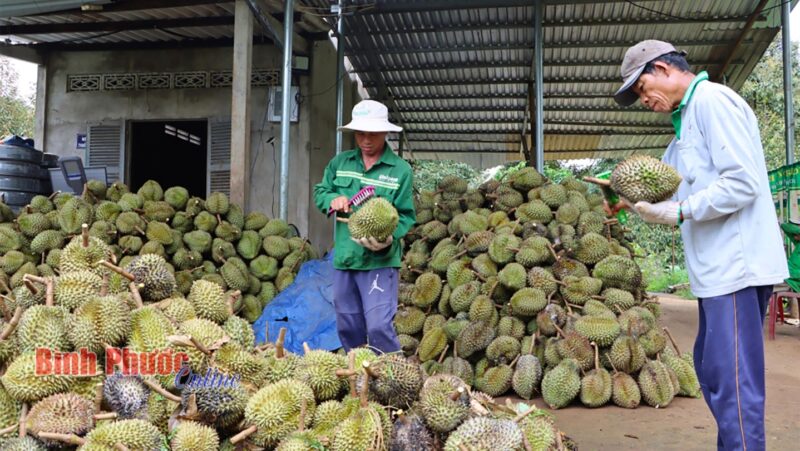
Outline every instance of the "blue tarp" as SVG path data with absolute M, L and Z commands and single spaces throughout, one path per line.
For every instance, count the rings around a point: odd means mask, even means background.
M 337 333 L 332 293 L 333 267 L 333 251 L 324 258 L 310 261 L 303 264 L 292 285 L 281 292 L 265 307 L 260 317 L 253 325 L 257 343 L 265 343 L 265 325 L 268 325 L 269 342 L 274 342 L 277 338 L 281 327 L 287 328 L 284 346 L 288 351 L 303 355 L 303 343 L 305 342 L 313 349 L 335 350 L 342 346 Z

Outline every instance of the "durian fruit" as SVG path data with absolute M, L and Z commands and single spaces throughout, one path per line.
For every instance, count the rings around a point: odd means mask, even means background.
M 106 345 L 115 346 L 122 345 L 126 340 L 131 330 L 130 309 L 126 301 L 118 295 L 98 296 L 91 298 L 78 307 L 73 313 L 71 323 L 67 330 L 68 339 L 75 349 L 88 348 L 91 352 L 100 353 Z
M 446 433 L 456 429 L 469 415 L 470 410 L 469 397 L 467 392 L 468 386 L 460 379 L 451 375 L 442 374 L 432 376 L 426 379 L 420 392 L 420 400 L 419 407 L 427 425 L 433 432 Z
M 101 424 L 87 434 L 85 447 L 102 445 L 111 449 L 117 444 L 121 444 L 132 450 L 159 449 L 166 438 L 164 436 L 155 425 L 140 419 L 131 419 L 129 420 L 123 420 Z
M 256 392 L 248 401 L 245 410 L 245 423 L 250 434 L 249 441 L 258 446 L 273 448 L 285 437 L 294 431 L 298 423 L 301 410 L 305 410 L 305 426 L 310 427 L 316 408 L 314 400 L 314 394 L 311 387 L 299 380 L 284 379 L 275 383 L 267 385 Z
M 295 372 L 295 378 L 307 384 L 313 391 L 315 398 L 319 401 L 324 401 L 336 398 L 345 389 L 345 384 L 335 374 L 336 370 L 346 367 L 345 360 L 343 356 L 323 350 L 312 350 L 304 343 L 305 354 L 297 364 Z
M 501 364 L 486 369 L 482 374 L 476 374 L 475 379 L 475 388 L 493 397 L 500 396 L 512 388 L 513 368 L 509 365 Z
M 612 385 L 611 376 L 605 368 L 600 367 L 599 358 L 599 351 L 596 343 L 592 342 L 591 344 L 594 348 L 595 352 L 594 363 L 594 369 L 584 376 L 581 380 L 580 399 L 583 404 L 589 407 L 599 407 L 607 403 L 610 399 L 612 395 Z
M 536 336 L 531 336 L 530 346 L 527 353 L 520 356 L 516 362 L 512 379 L 512 387 L 515 393 L 523 399 L 530 400 L 539 387 L 543 373 L 541 363 L 538 357 L 532 353 L 536 343 Z
M 625 373 L 631 374 L 640 370 L 642 366 L 646 363 L 647 359 L 644 349 L 640 343 L 634 336 L 628 335 L 621 335 L 613 343 L 607 355 L 613 367 Z
M 58 351 L 71 351 L 71 346 L 67 334 L 69 328 L 68 317 L 68 312 L 64 307 L 54 306 L 34 305 L 26 310 L 22 315 L 16 333 L 18 343 L 22 352 L 34 352 L 38 348 L 45 348 Z
M 696 372 L 690 358 L 684 358 L 667 327 L 662 328 L 669 338 L 671 343 L 674 348 L 674 353 L 671 348 L 666 348 L 662 354 L 664 363 L 675 372 L 678 380 L 680 389 L 678 395 L 683 396 L 698 398 L 702 397 L 702 393 Z
M 649 405 L 653 407 L 662 408 L 667 407 L 674 397 L 676 392 L 670 372 L 671 371 L 663 362 L 656 360 L 651 360 L 646 363 L 639 372 L 638 382 L 641 392 L 642 399 Z
M 61 306 L 71 311 L 78 307 L 89 298 L 99 293 L 102 285 L 102 278 L 95 273 L 87 270 L 81 270 L 72 272 L 63 273 L 55 279 L 54 286 L 54 301 L 56 305 Z
M 479 416 L 468 419 L 449 435 L 444 447 L 444 451 L 460 451 L 464 449 L 477 450 L 496 450 L 511 451 L 523 449 L 523 433 L 514 421 Z
M 577 362 L 573 359 L 564 359 L 554 368 L 546 373 L 543 378 L 541 384 L 541 389 L 544 400 L 551 408 L 556 409 L 561 408 L 566 406 L 579 394 L 581 386 L 581 379 L 578 373 L 580 368 Z
M 180 333 L 190 337 L 203 346 L 208 349 L 212 348 L 216 343 L 218 345 L 225 340 L 227 336 L 224 331 L 218 324 L 201 318 L 196 318 L 182 322 L 178 328 Z M 204 374 L 206 371 L 212 356 L 193 346 L 184 348 L 184 351 L 188 356 L 188 363 L 194 372 Z
M 532 451 L 543 451 L 551 449 L 556 446 L 560 432 L 556 429 L 552 415 L 538 408 L 535 412 L 526 416 L 518 423 L 521 430 Z
M 160 301 L 169 297 L 175 289 L 176 285 L 174 275 L 168 268 L 168 264 L 164 258 L 159 255 L 153 254 L 146 254 L 134 258 L 129 264 L 125 266 L 125 271 L 134 277 L 134 281 L 144 286 L 140 290 L 143 301 Z
M 619 324 L 615 318 L 611 318 L 596 316 L 583 316 L 574 323 L 575 331 L 587 338 L 588 340 L 593 341 L 604 347 L 610 346 L 619 335 L 621 330 Z
M 368 237 L 373 237 L 379 242 L 385 242 L 389 236 L 393 233 L 398 224 L 399 216 L 398 212 L 392 204 L 384 198 L 377 197 L 373 197 L 366 202 L 348 218 L 348 227 L 351 237 L 357 239 Z
M 419 415 L 413 413 L 409 414 L 401 410 L 399 410 L 393 425 L 391 438 L 389 442 L 389 451 L 396 451 L 414 450 L 423 451 L 432 451 L 435 449 L 433 436 L 430 430 L 426 426 L 423 418 Z
M 330 449 L 334 451 L 367 451 L 371 450 L 380 451 L 387 451 L 392 429 L 392 423 L 384 408 L 380 405 L 368 401 L 369 374 L 365 374 L 366 380 L 362 387 L 360 398 L 351 398 L 344 401 L 347 409 L 353 409 L 357 404 L 358 408 L 348 415 L 333 431 Z
M 218 284 L 204 280 L 197 280 L 193 282 L 187 299 L 191 304 L 198 317 L 221 324 L 231 315 L 230 308 L 223 290 Z
M 226 429 L 239 423 L 243 418 L 249 395 L 243 386 L 239 384 L 222 384 L 218 385 L 191 384 L 184 387 L 181 392 L 181 405 L 185 408 L 189 408 L 190 399 L 193 399 L 198 411 L 198 419 L 217 428 Z
M 426 362 L 438 358 L 447 345 L 448 340 L 445 332 L 442 327 L 436 327 L 424 334 L 419 344 L 418 353 L 421 362 Z
M 56 393 L 67 391 L 70 387 L 71 381 L 71 376 L 53 374 L 37 374 L 36 364 L 37 364 L 36 352 L 31 351 L 22 353 L 14 359 L 0 378 L 0 380 L 10 396 L 19 402 L 34 402 Z
M 219 437 L 216 430 L 208 426 L 192 421 L 183 421 L 178 424 L 173 433 L 170 443 L 171 450 L 176 451 L 217 451 L 219 448 Z
M 418 364 L 409 361 L 403 356 L 397 353 L 388 353 L 381 355 L 376 359 L 366 364 L 356 361 L 355 364 L 368 369 L 370 373 L 369 384 L 369 393 L 378 402 L 384 405 L 389 405 L 401 408 L 408 408 L 416 401 L 423 383 L 423 374 Z
M 620 162 L 613 170 L 610 177 L 611 188 L 634 204 L 640 201 L 655 203 L 669 199 L 677 190 L 681 182 L 682 178 L 673 167 L 653 157 L 645 155 L 633 155 Z
M 592 272 L 592 277 L 602 280 L 604 288 L 619 288 L 628 291 L 636 291 L 641 284 L 642 278 L 641 270 L 637 264 L 631 259 L 617 255 L 611 255 L 598 262 L 595 266 Z
M 17 437 L 9 439 L 2 443 L 3 449 L 5 451 L 46 451 L 47 449 L 43 443 L 29 436 Z
M 118 371 L 113 374 L 108 376 L 103 383 L 103 396 L 105 401 L 118 416 L 122 419 L 131 419 L 136 417 L 144 409 L 146 409 L 150 391 L 139 376 L 135 375 L 124 375 Z
M 32 406 L 25 420 L 27 429 L 32 435 L 36 435 L 40 432 L 49 432 L 63 434 L 74 434 L 82 436 L 95 427 L 94 404 L 87 399 L 74 393 L 57 393 L 41 400 Z M 58 446 L 60 443 L 44 439 L 43 443 L 50 446 Z

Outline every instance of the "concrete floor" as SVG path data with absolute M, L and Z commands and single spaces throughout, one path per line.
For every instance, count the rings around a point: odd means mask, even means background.
M 578 403 L 566 408 L 553 411 L 558 427 L 574 440 L 581 451 L 604 450 L 709 450 L 716 449 L 716 425 L 703 399 L 678 397 L 663 409 L 656 409 L 643 404 L 636 409 L 624 409 L 611 405 L 596 409 L 583 408 Z M 769 450 L 800 450 L 800 328 L 789 325 L 776 325 L 776 340 L 769 342 L 765 325 L 765 333 L 767 401 L 766 411 L 767 443 Z M 696 302 L 666 296 L 661 298 L 663 313 L 661 323 L 669 328 L 683 352 L 692 348 L 697 328 Z M 538 407 L 546 408 L 540 397 L 534 401 Z

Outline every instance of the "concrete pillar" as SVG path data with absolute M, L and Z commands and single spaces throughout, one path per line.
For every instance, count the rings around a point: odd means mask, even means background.
M 35 147 L 40 150 L 47 152 L 45 145 L 46 141 L 47 107 L 47 66 L 43 64 L 39 64 L 37 70 L 37 80 L 35 106 L 34 133 Z
M 240 205 L 249 212 L 250 146 L 250 139 L 251 117 L 250 105 L 252 53 L 253 17 L 246 0 L 236 0 L 235 7 L 235 21 L 233 59 L 232 101 L 231 116 L 231 155 L 230 178 L 230 201 Z

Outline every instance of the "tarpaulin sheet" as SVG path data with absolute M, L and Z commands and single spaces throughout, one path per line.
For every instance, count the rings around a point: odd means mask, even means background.
M 265 307 L 260 317 L 253 325 L 257 343 L 265 343 L 265 338 L 274 343 L 278 336 L 281 327 L 287 328 L 284 344 L 284 349 L 297 354 L 303 354 L 303 343 L 305 342 L 313 349 L 335 350 L 342 346 L 337 333 L 332 293 L 333 267 L 333 251 L 324 258 L 310 261 L 303 264 L 292 285 L 281 292 Z M 270 337 L 265 337 L 267 329 Z

